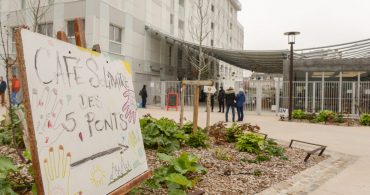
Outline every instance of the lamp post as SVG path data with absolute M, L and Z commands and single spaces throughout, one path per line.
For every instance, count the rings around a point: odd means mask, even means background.
M 288 111 L 289 115 L 288 117 L 290 121 L 292 117 L 293 101 L 293 46 L 295 43 L 295 36 L 300 34 L 300 32 L 297 32 L 293 31 L 291 32 L 287 32 L 283 34 L 288 36 L 288 44 L 290 44 L 290 58 L 289 75 L 289 109 Z

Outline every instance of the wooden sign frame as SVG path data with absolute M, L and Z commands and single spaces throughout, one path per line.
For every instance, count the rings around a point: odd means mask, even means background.
M 17 62 L 19 66 L 20 78 L 22 86 L 24 97 L 23 101 L 24 103 L 24 110 L 26 119 L 27 129 L 29 137 L 30 147 L 32 158 L 33 170 L 35 182 L 37 190 L 37 194 L 41 195 L 45 195 L 41 173 L 40 159 L 39 159 L 37 147 L 37 142 L 36 138 L 30 101 L 27 76 L 24 57 L 23 44 L 21 34 L 22 27 L 15 30 L 15 35 L 17 58 Z M 134 188 L 144 181 L 152 176 L 152 171 L 148 170 L 121 186 L 109 193 L 111 195 L 116 195 L 127 194 Z M 76 36 L 76 42 L 78 46 L 86 45 L 85 41 L 80 39 L 85 37 L 81 25 L 83 25 L 81 19 L 75 19 L 75 28 L 79 32 L 75 32 Z M 68 42 L 65 32 L 61 31 L 58 31 L 57 36 L 58 39 L 63 41 Z M 100 52 L 100 45 L 94 45 L 96 51 Z

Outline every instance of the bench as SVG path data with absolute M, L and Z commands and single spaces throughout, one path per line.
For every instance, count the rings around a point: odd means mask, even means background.
M 297 142 L 311 145 L 318 146 L 319 146 L 319 147 L 311 151 L 308 151 L 306 156 L 304 160 L 304 162 L 307 162 L 311 155 L 316 153 L 316 152 L 320 151 L 321 152 L 317 155 L 320 156 L 324 153 L 324 152 L 327 146 L 322 145 L 318 144 L 316 144 L 308 142 L 297 140 L 292 139 L 289 145 L 289 148 L 293 148 L 292 147 L 293 142 Z

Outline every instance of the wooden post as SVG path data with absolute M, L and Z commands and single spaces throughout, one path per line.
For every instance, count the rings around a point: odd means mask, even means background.
M 180 127 L 183 127 L 184 119 L 184 109 L 185 97 L 186 85 L 184 84 L 182 84 L 181 93 L 181 105 L 179 106 L 181 106 L 180 110 L 181 108 L 180 113 Z
M 198 115 L 199 99 L 199 85 L 194 85 L 195 88 L 194 93 L 194 102 L 193 106 L 194 104 L 193 119 L 193 132 L 195 132 L 197 130 L 198 126 Z
M 86 41 L 85 37 L 84 28 L 83 20 L 79 18 L 76 18 L 74 21 L 74 29 L 75 33 L 76 45 L 81 47 L 86 48 Z
M 65 32 L 63 31 L 58 31 L 57 34 L 57 39 L 65 42 L 69 42 Z
M 210 125 L 210 103 L 211 93 L 207 93 L 207 114 L 206 127 L 209 127 Z
M 23 45 L 21 35 L 21 30 L 19 27 L 15 32 L 15 36 L 17 56 L 17 61 L 19 66 L 20 72 L 20 76 L 22 84 L 23 95 L 24 97 L 23 99 L 25 112 L 30 145 L 31 149 L 33 169 L 37 191 L 37 194 L 41 194 L 41 195 L 45 194 L 44 192 L 42 179 L 40 167 L 40 162 L 38 156 L 37 145 L 34 128 L 31 109 L 27 77 L 24 58 Z

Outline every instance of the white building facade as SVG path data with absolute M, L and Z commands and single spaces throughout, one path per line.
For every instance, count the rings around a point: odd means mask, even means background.
M 189 29 L 189 21 L 193 13 L 195 0 L 41 0 L 43 6 L 42 9 L 47 9 L 46 13 L 39 22 L 37 31 L 46 35 L 56 37 L 57 31 L 65 31 L 69 39 L 73 43 L 74 39 L 73 18 L 80 18 L 84 20 L 87 47 L 91 49 L 94 44 L 99 44 L 102 52 L 116 58 L 129 61 L 134 72 L 135 89 L 141 88 L 143 84 L 149 84 L 156 81 L 176 81 L 184 78 L 191 79 L 192 70 L 186 59 L 184 49 L 177 44 L 171 43 L 161 36 L 154 36 L 146 30 L 150 28 L 156 29 L 162 33 L 184 41 L 193 42 Z M 244 41 L 244 29 L 237 19 L 237 12 L 242 10 L 239 0 L 209 0 L 209 10 L 213 15 L 209 27 L 212 31 L 204 42 L 205 46 L 235 50 L 242 50 Z M 31 16 L 32 12 L 28 0 L 2 0 L 0 4 L 2 26 L 7 26 L 9 30 L 19 25 L 26 24 L 30 26 L 34 23 Z M 227 86 L 231 86 L 236 81 L 243 81 L 243 70 L 223 62 L 219 61 L 212 70 L 211 78 L 220 82 Z M 9 32 L 11 51 L 15 52 L 14 39 Z M 4 74 L 4 70 L 0 74 Z

